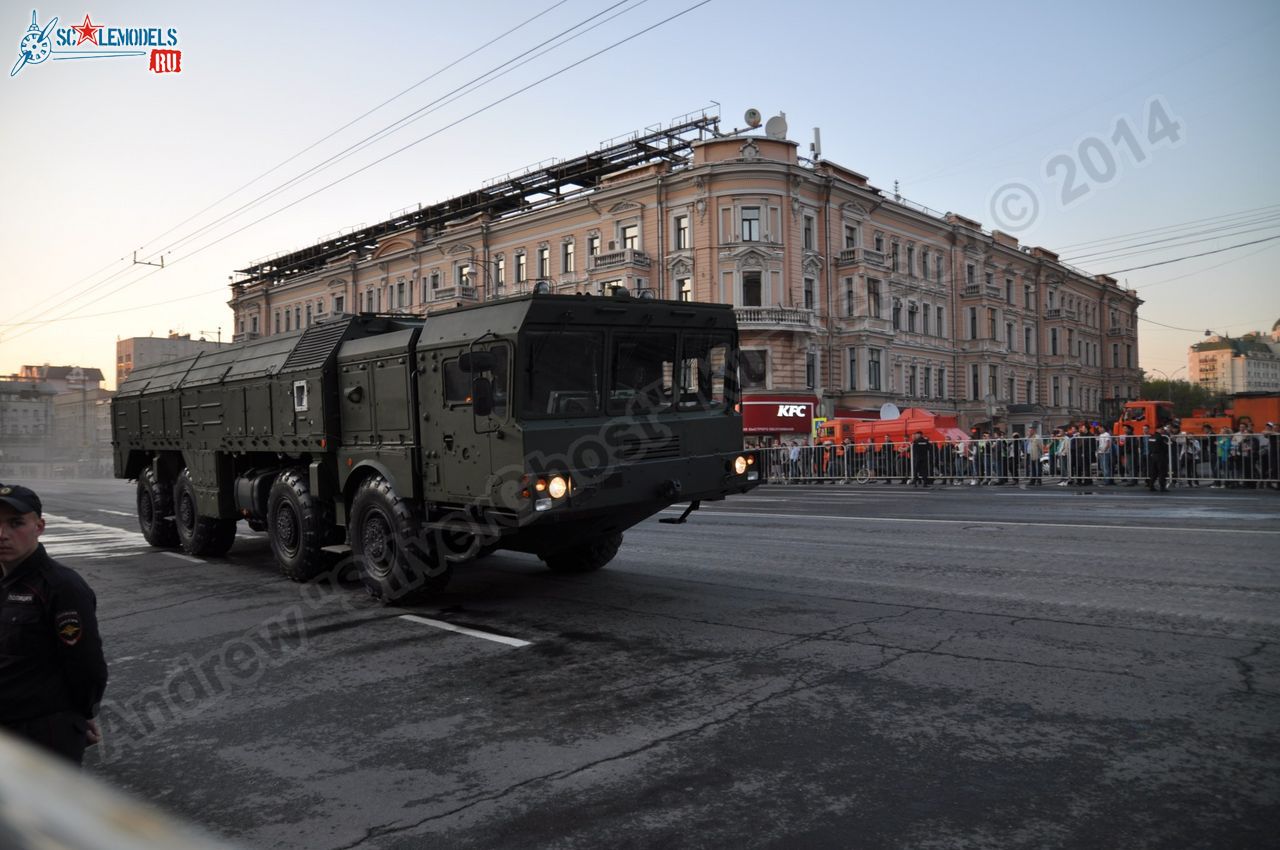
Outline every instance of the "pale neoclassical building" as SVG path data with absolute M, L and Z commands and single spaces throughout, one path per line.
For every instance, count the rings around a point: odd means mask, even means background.
M 634 134 L 592 153 L 489 181 L 466 195 L 404 211 L 383 222 L 256 263 L 231 284 L 237 339 L 292 331 L 337 314 L 361 311 L 423 313 L 524 293 L 543 279 L 557 292 L 599 295 L 617 286 L 659 297 L 735 304 L 742 340 L 745 425 L 749 433 L 785 437 L 809 432 L 811 417 L 878 409 L 886 402 L 958 414 L 966 427 L 995 417 L 1001 425 L 1053 425 L 1070 420 L 1099 420 L 1140 390 L 1135 313 L 1141 300 L 1110 277 L 1089 275 L 1059 261 L 1057 255 L 954 213 L 940 214 L 875 188 L 863 175 L 826 160 L 801 159 L 796 142 L 755 133 L 719 134 L 716 116 L 698 116 L 657 132 Z

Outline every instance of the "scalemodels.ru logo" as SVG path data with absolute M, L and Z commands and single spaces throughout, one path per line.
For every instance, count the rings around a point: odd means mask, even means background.
M 37 11 L 33 9 L 30 26 L 19 42 L 17 60 L 10 72 L 12 78 L 29 65 L 38 65 L 46 61 L 123 58 L 149 56 L 148 70 L 158 73 L 176 73 L 181 71 L 181 52 L 178 48 L 178 29 L 171 27 L 118 27 L 95 23 L 87 12 L 81 25 L 57 28 L 59 19 L 56 15 L 43 24 L 38 21 Z

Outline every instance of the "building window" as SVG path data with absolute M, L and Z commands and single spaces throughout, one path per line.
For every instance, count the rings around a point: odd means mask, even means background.
M 600 252 L 601 237 L 598 235 L 590 235 L 587 240 L 587 253 L 589 257 L 597 256 Z
M 805 277 L 803 283 L 803 297 L 804 309 L 813 310 L 815 306 L 815 297 L 816 281 L 812 278 Z
M 871 348 L 868 352 L 868 390 L 877 391 L 881 390 L 881 354 L 882 350 L 878 348 Z
M 882 314 L 881 307 L 881 282 L 876 279 L 867 279 L 868 316 L 875 318 L 880 318 Z
M 921 384 L 921 396 L 927 398 L 932 390 L 932 366 L 925 366 L 923 369 L 923 376 Z
M 944 306 L 936 306 L 936 334 L 941 337 L 946 337 L 946 327 L 944 321 Z
M 494 278 L 495 286 L 500 290 L 505 284 L 505 259 L 500 257 L 494 261 Z
M 295 329 L 299 330 L 303 328 L 302 321 L 302 314 L 301 307 L 295 307 L 294 314 L 294 321 Z
M 900 270 L 900 260 L 899 253 L 900 247 L 899 242 L 895 241 L 891 243 L 891 269 L 896 272 Z
M 575 247 L 573 242 L 566 242 L 562 244 L 562 274 L 571 274 L 575 272 Z
M 1006 399 L 1009 404 L 1015 403 L 1015 379 L 1009 376 L 1006 380 Z
M 1013 322 L 1006 322 L 1006 334 L 1007 344 L 1011 352 L 1016 351 L 1015 328 Z
M 945 368 L 941 367 L 938 369 L 937 380 L 937 385 L 936 396 L 941 399 L 946 399 L 946 372 Z
M 805 368 L 806 386 L 809 390 L 815 388 L 816 384 L 816 352 L 810 351 L 806 353 Z
M 277 334 L 281 332 L 281 317 L 279 312 L 274 313 L 274 333 Z
M 993 308 L 987 308 L 988 318 L 988 338 L 996 341 L 999 337 L 997 331 L 997 311 Z
M 979 381 L 979 368 L 977 364 L 971 364 L 970 371 L 970 400 L 977 401 L 981 396 Z
M 914 276 L 915 264 L 915 249 L 913 245 L 908 245 L 907 252 L 906 273 L 911 276 Z
M 995 397 L 999 389 L 998 384 L 998 367 L 994 365 L 988 365 L 988 371 L 987 392 Z
M 1050 328 L 1050 355 L 1059 355 L 1059 333 L 1058 328 Z
M 537 252 L 537 279 L 544 280 L 549 279 L 550 275 L 549 266 L 549 247 L 540 247 Z
M 910 365 L 907 369 L 906 389 L 905 393 L 907 397 L 915 397 L 917 388 L 917 365 Z
M 1112 343 L 1112 368 L 1119 368 L 1119 343 Z
M 930 335 L 930 317 L 931 309 L 930 305 L 926 303 L 923 307 L 922 314 L 922 333 L 926 335 Z
M 1025 386 L 1026 397 L 1025 395 L 1026 404 L 1035 404 L 1034 389 L 1034 382 L 1031 380 L 1027 380 Z
M 966 284 L 971 286 L 976 284 L 976 267 L 972 264 L 966 264 Z
M 1013 288 L 1013 282 L 1011 278 L 1006 278 L 1005 283 L 1005 298 L 1006 302 L 1012 305 L 1014 303 Z
M 874 250 L 882 254 L 884 250 L 884 238 L 882 234 L 877 233 L 874 238 Z
M 912 333 L 917 332 L 917 327 L 918 305 L 914 301 L 909 302 L 907 320 L 908 318 L 907 330 Z
M 894 298 L 892 304 L 892 327 L 895 331 L 901 329 L 901 320 L 902 308 L 900 299 Z
M 851 276 L 844 278 L 844 290 L 845 298 L 846 316 L 850 317 L 854 316 L 855 305 L 854 280 Z
M 767 384 L 767 352 L 763 350 L 742 350 L 739 355 L 741 384 L 744 389 L 755 388 L 765 388 Z
M 1067 377 L 1067 406 L 1071 407 L 1075 406 L 1075 386 L 1073 377 Z
M 1052 379 L 1052 406 L 1057 407 L 1061 406 L 1060 384 L 1060 377 L 1054 376 Z
M 844 249 L 854 249 L 858 247 L 858 227 L 854 225 L 845 225 L 844 230 Z
M 858 362 L 856 349 L 850 348 L 848 351 L 848 388 L 851 392 L 857 389 L 857 383 L 856 379 Z
M 742 241 L 759 241 L 760 237 L 760 207 L 743 207 L 741 210 L 741 237 Z
M 741 306 L 762 306 L 762 277 L 760 271 L 743 271 L 742 276 L 742 301 Z
M 1028 326 L 1024 328 L 1024 352 L 1029 354 L 1034 353 L 1032 347 L 1032 328 Z
M 639 246 L 638 243 L 638 237 L 639 229 L 637 224 L 622 225 L 621 232 L 622 249 L 627 250 L 637 250 Z
M 684 250 L 690 248 L 690 240 L 689 219 L 689 215 L 677 215 L 674 220 L 674 238 L 675 242 L 674 247 L 677 250 Z
M 935 277 L 938 284 L 942 284 L 943 280 L 943 264 L 940 256 L 935 267 Z
M 518 253 L 515 258 L 516 262 L 515 277 L 516 284 L 523 284 L 527 279 L 527 255 L 523 253 Z
M 1126 364 L 1127 368 L 1134 368 L 1133 353 L 1132 345 L 1126 343 Z
M 254 336 L 258 335 L 259 331 L 259 318 L 256 314 L 251 317 L 251 324 L 250 331 Z
M 977 333 L 977 307 L 968 307 L 968 339 L 975 340 L 978 338 Z
M 677 300 L 688 302 L 692 300 L 691 279 L 686 277 L 684 278 L 678 278 L 676 282 L 677 286 Z
M 815 250 L 815 235 L 816 225 L 815 218 L 811 215 L 803 215 L 803 247 L 808 250 Z
M 927 280 L 929 276 L 929 254 L 927 249 L 921 249 L 921 277 Z

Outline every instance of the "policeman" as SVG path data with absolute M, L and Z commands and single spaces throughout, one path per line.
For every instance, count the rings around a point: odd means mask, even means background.
M 1170 453 L 1172 444 L 1168 426 L 1161 426 L 1150 439 L 1149 448 L 1147 489 L 1154 492 L 1158 488 L 1160 492 L 1168 492 L 1168 477 L 1170 466 Z
M 106 685 L 107 669 L 97 624 L 95 594 L 77 573 L 51 559 L 38 539 L 45 527 L 40 498 L 27 487 L 0 485 L 0 662 L 0 726 L 80 764 L 86 747 L 101 740 L 95 716 Z

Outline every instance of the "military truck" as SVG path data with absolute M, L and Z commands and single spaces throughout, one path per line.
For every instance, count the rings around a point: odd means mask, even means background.
M 743 447 L 738 397 L 736 324 L 730 306 L 632 298 L 622 293 L 604 297 L 532 294 L 419 317 L 365 314 L 339 317 L 310 327 L 137 369 L 118 388 L 112 411 L 115 476 L 135 480 L 138 522 L 149 544 L 214 557 L 230 550 L 240 520 L 265 533 L 282 574 L 302 582 L 345 562 L 375 596 L 388 601 L 444 587 L 454 566 L 501 548 L 535 554 L 553 571 L 571 573 L 598 569 L 614 558 L 626 529 L 674 504 L 689 502 L 678 523 L 705 501 L 745 492 L 760 483 L 760 464 Z

